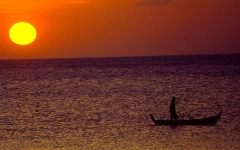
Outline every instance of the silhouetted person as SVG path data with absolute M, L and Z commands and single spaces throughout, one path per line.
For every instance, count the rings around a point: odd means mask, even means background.
M 175 101 L 176 99 L 173 95 L 172 100 L 170 106 L 170 111 L 169 109 L 171 120 L 171 121 L 175 121 L 178 120 L 178 116 L 175 109 Z

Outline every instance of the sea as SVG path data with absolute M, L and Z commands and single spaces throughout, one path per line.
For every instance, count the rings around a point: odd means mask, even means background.
M 206 55 L 172 56 L 136 57 L 95 58 L 48 59 L 0 60 L 0 150 L 163 150 L 207 150 L 240 150 L 240 54 L 230 54 L 228 55 Z M 202 118 L 216 115 L 222 110 L 221 118 L 216 125 L 206 126 L 202 125 L 190 126 L 155 126 L 148 114 L 152 114 L 156 119 L 170 119 L 169 106 L 173 96 L 177 97 L 176 104 L 176 110 L 187 115 L 181 118 L 187 120 L 189 116 L 196 118 Z

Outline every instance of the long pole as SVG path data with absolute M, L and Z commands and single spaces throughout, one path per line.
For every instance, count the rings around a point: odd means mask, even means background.
M 195 119 L 194 118 L 187 115 L 183 114 L 179 112 L 176 113 L 178 113 L 191 119 Z

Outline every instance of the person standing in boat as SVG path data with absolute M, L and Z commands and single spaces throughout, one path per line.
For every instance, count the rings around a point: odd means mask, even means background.
M 175 121 L 179 119 L 179 118 L 176 112 L 175 105 L 175 101 L 176 99 L 173 95 L 172 100 L 170 104 L 170 108 L 169 111 L 170 113 L 171 121 Z

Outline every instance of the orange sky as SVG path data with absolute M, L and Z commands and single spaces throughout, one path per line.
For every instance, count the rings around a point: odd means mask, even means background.
M 138 56 L 168 55 L 205 54 L 228 53 L 240 53 L 240 0 L 67 0 L 0 0 L 0 17 L 1 21 L 0 40 L 0 59 L 58 58 L 87 57 Z M 29 22 L 37 28 L 38 35 L 35 42 L 26 46 L 20 46 L 13 43 L 8 36 L 8 31 L 13 24 L 22 21 Z

